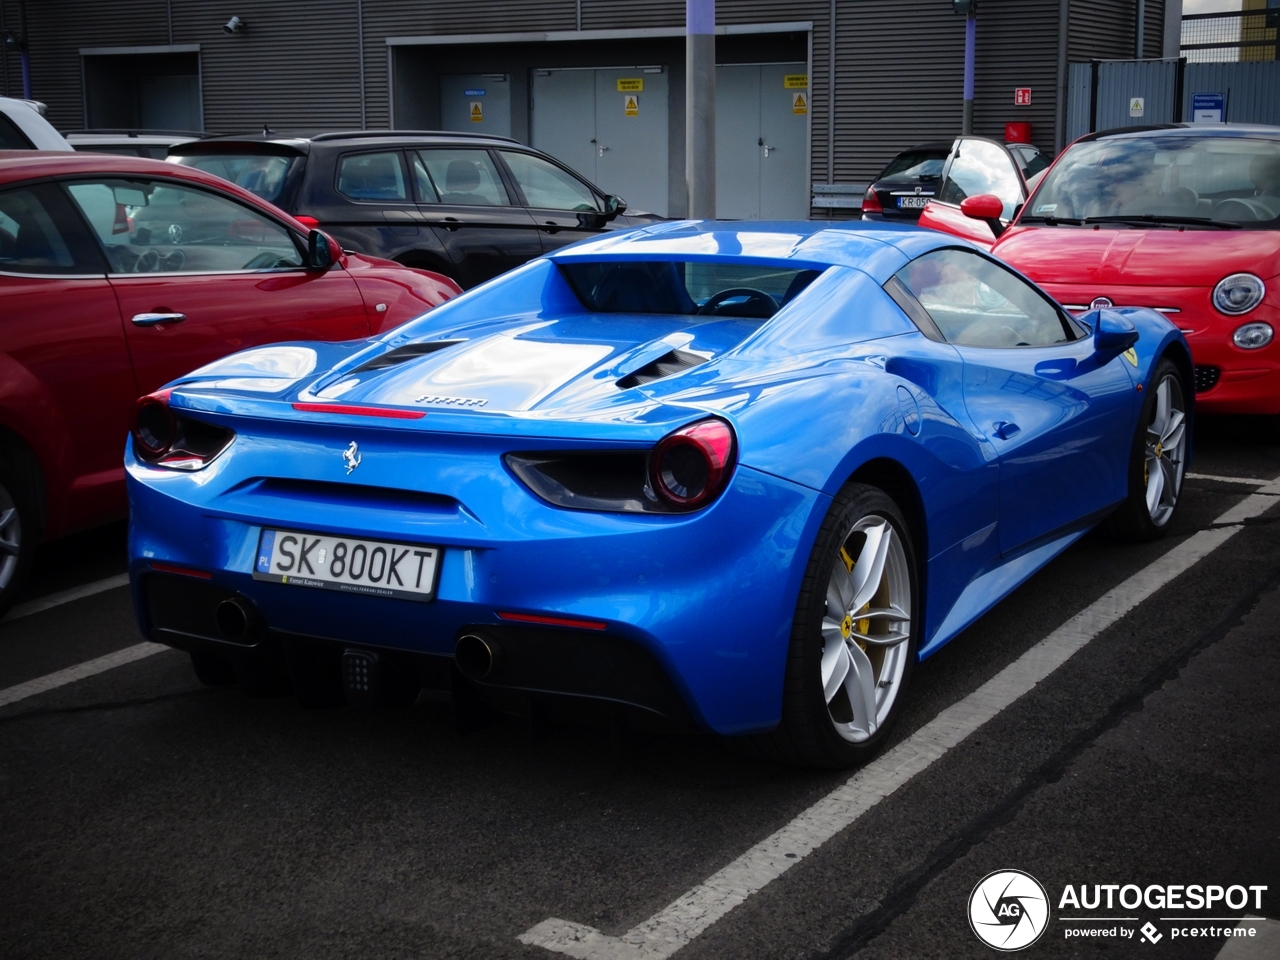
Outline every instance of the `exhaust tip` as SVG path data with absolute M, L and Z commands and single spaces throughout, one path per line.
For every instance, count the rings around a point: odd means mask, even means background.
M 501 651 L 496 641 L 470 632 L 458 638 L 455 647 L 455 661 L 461 673 L 470 680 L 483 680 L 492 677 L 499 669 L 501 662 Z
M 225 640 L 236 642 L 244 642 L 249 635 L 252 621 L 252 612 L 246 603 L 237 598 L 229 598 L 219 603 L 215 612 L 215 620 L 218 631 Z

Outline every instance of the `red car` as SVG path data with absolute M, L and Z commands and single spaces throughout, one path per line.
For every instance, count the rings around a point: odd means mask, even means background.
M 1180 124 L 1090 134 L 1075 143 L 1058 158 L 1020 210 L 1007 210 L 1012 196 L 971 195 L 959 200 L 956 210 L 926 208 L 920 224 L 970 237 L 975 230 L 996 238 L 991 251 L 1052 293 L 1067 309 L 1080 313 L 1106 306 L 1147 306 L 1167 315 L 1185 332 L 1195 362 L 1197 407 L 1211 413 L 1280 415 L 1280 347 L 1274 336 L 1280 321 L 1280 127 L 1230 124 Z M 956 213 L 968 218 L 969 228 L 961 232 L 954 223 Z
M 11 601 L 39 542 L 124 515 L 126 508 L 122 449 L 135 398 L 207 362 L 248 347 L 287 340 L 343 340 L 371 336 L 411 319 L 460 292 L 455 283 L 439 275 L 348 252 L 247 191 L 194 169 L 147 159 L 88 154 L 0 151 L 0 614 Z

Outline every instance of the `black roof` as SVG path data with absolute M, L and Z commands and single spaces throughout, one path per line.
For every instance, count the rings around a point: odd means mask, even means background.
M 411 143 L 487 142 L 496 145 L 520 145 L 516 139 L 496 135 L 453 131 L 379 130 L 291 133 L 273 131 L 268 126 L 262 133 L 224 135 L 205 138 L 197 142 L 182 144 L 175 148 L 175 152 L 187 155 L 194 153 L 221 153 L 250 148 L 263 152 L 287 155 L 301 155 L 309 153 L 313 144 L 401 141 Z

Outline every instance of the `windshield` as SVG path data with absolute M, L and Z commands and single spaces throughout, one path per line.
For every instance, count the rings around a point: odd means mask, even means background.
M 818 270 L 703 262 L 624 261 L 620 262 L 560 264 L 561 269 L 584 306 L 594 312 L 621 313 L 694 314 L 766 319 L 792 300 L 820 274 Z
M 171 156 L 170 160 L 216 175 L 241 187 L 272 203 L 281 203 L 289 172 L 301 161 L 300 157 L 261 155 L 214 154 L 210 155 Z
M 947 151 L 908 151 L 901 154 L 888 164 L 878 179 L 912 180 L 917 179 L 938 179 L 941 175 L 947 155 Z
M 1022 222 L 1096 221 L 1109 219 L 1133 224 L 1160 223 L 1275 229 L 1280 226 L 1280 142 L 1270 140 L 1197 136 L 1189 132 L 1186 137 L 1143 137 L 1085 142 L 1071 147 L 1047 176 L 1028 204 L 1028 214 Z

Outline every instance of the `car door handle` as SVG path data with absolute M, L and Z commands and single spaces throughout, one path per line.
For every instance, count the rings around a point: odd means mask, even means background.
M 1020 428 L 1016 423 L 1002 421 L 998 421 L 993 424 L 993 434 L 1001 439 L 1008 440 L 1020 432 Z
M 458 218 L 450 217 L 443 217 L 439 224 L 452 231 L 456 230 L 463 224 Z
M 186 320 L 186 315 L 182 313 L 164 312 L 150 312 L 135 314 L 130 321 L 136 326 L 151 326 L 164 323 L 178 323 Z

